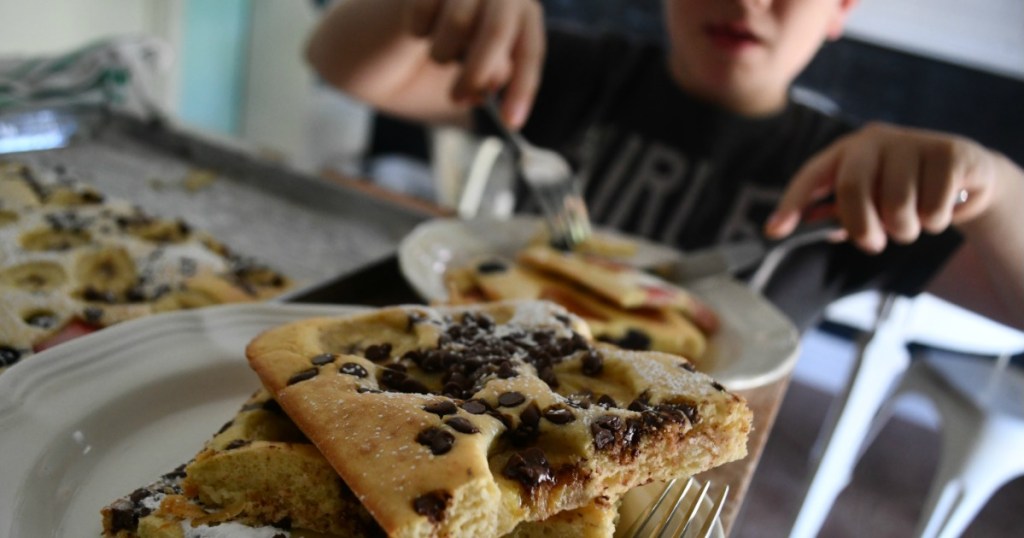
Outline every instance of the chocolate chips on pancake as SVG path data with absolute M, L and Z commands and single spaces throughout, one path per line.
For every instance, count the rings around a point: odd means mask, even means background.
M 632 487 L 648 481 L 689 475 L 743 455 L 750 414 L 739 397 L 713 388 L 709 377 L 678 367 L 684 359 L 664 354 L 629 352 L 592 341 L 585 323 L 549 302 L 495 303 L 471 308 L 396 307 L 356 316 L 305 320 L 268 331 L 249 344 L 247 355 L 262 381 L 386 531 L 392 535 L 502 535 L 524 521 L 538 521 L 599 498 L 614 499 Z M 326 354 L 337 358 L 317 366 L 311 358 Z M 367 376 L 351 375 L 359 366 Z M 500 499 L 519 498 L 511 504 Z

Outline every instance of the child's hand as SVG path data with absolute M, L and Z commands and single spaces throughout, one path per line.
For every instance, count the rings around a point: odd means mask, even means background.
M 774 214 L 764 226 L 768 237 L 779 238 L 790 234 L 800 221 L 803 210 L 823 198 L 834 194 L 836 216 L 845 232 L 845 237 L 867 252 L 876 253 L 884 249 L 889 238 L 898 243 L 912 243 L 922 232 L 939 233 L 950 225 L 968 221 L 982 213 L 991 205 L 997 176 L 994 155 L 978 144 L 965 138 L 926 131 L 873 123 L 840 139 L 807 162 L 789 184 Z
M 542 7 L 536 0 L 408 0 L 407 19 L 412 34 L 430 40 L 430 56 L 437 62 L 443 64 L 457 62 L 461 64 L 460 71 L 451 90 L 451 99 L 461 103 L 477 103 L 488 93 L 505 87 L 502 109 L 505 120 L 515 127 L 520 127 L 526 119 L 538 86 L 545 45 Z

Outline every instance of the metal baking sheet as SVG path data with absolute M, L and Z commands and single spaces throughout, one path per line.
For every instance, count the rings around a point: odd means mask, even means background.
M 301 288 L 313 287 L 393 254 L 401 238 L 420 222 L 432 216 L 263 159 L 244 148 L 206 139 L 157 121 L 145 121 L 100 110 L 79 110 L 70 115 L 62 111 L 62 131 L 75 133 L 66 147 L 0 155 L 0 159 L 19 161 L 91 184 L 108 196 L 125 199 L 160 217 L 181 218 L 194 227 L 206 230 L 239 253 L 268 264 L 298 281 Z

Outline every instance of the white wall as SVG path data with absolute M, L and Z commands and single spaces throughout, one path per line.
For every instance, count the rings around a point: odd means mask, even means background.
M 113 35 L 138 34 L 157 36 L 167 41 L 175 51 L 179 42 L 182 0 L 6 0 L 0 3 L 0 55 L 7 57 L 46 55 L 69 51 L 99 38 Z M 177 102 L 177 73 L 172 70 L 157 86 L 159 100 L 166 110 L 173 112 L 173 104 Z
M 314 78 L 303 58 L 304 44 L 319 17 L 310 1 L 254 0 L 252 4 L 248 70 L 241 136 L 247 141 L 294 158 L 301 158 L 307 139 L 308 110 L 311 100 Z
M 847 35 L 863 40 L 1024 80 L 1024 0 L 862 0 L 853 12 L 847 26 Z

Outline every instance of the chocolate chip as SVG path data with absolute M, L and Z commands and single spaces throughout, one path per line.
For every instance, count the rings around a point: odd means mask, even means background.
M 22 356 L 22 352 L 10 346 L 0 346 L 0 367 L 5 367 L 12 366 L 20 360 Z
M 489 407 L 483 402 L 479 400 L 470 400 L 463 403 L 461 407 L 470 414 L 479 415 L 486 413 Z
M 316 366 L 320 366 L 331 363 L 337 358 L 333 354 L 327 353 L 318 355 L 314 356 L 311 360 L 311 363 Z
M 482 274 L 489 274 L 507 271 L 508 267 L 506 263 L 496 260 L 488 260 L 477 265 L 477 271 Z
M 151 496 L 153 492 L 145 488 L 138 488 L 130 494 L 128 498 L 133 503 L 138 503 L 147 498 Z
M 582 365 L 581 369 L 582 373 L 588 376 L 595 376 L 600 375 L 603 370 L 603 356 L 595 350 L 590 350 L 582 357 Z
M 539 435 L 539 426 L 541 415 L 539 408 L 535 402 L 531 402 L 520 414 L 520 422 L 510 433 L 513 444 L 517 446 L 527 446 L 534 443 Z
M 135 514 L 134 505 L 126 499 L 119 499 L 109 506 L 110 517 L 110 528 L 111 532 L 128 531 L 133 533 L 137 530 L 139 517 Z
M 487 414 L 502 423 L 502 425 L 507 429 L 512 431 L 514 424 L 513 418 L 509 415 L 500 412 L 496 410 L 489 410 Z
M 454 436 L 449 432 L 437 427 L 429 427 L 418 434 L 416 440 L 419 444 L 429 447 L 433 455 L 442 455 L 450 451 L 455 441 Z
M 619 416 L 611 415 L 605 415 L 597 418 L 595 421 L 600 427 L 614 431 L 618 431 L 622 429 L 623 425 L 622 420 Z
M 380 382 L 385 387 L 396 390 L 400 390 L 402 385 L 408 377 L 406 373 L 395 369 L 386 368 L 381 370 Z
M 524 395 L 518 392 L 513 391 L 502 393 L 498 398 L 498 402 L 499 406 L 508 407 L 515 407 L 525 402 L 526 398 Z
M 543 417 L 554 424 L 563 425 L 575 421 L 576 418 L 570 409 L 559 405 L 554 405 L 545 409 L 543 413 Z
M 231 450 L 243 447 L 251 444 L 251 440 L 237 439 L 232 441 L 226 445 L 225 450 Z
M 458 432 L 465 434 L 472 434 L 479 433 L 480 430 L 469 420 L 463 417 L 455 417 L 445 420 L 445 424 Z
M 382 344 L 372 345 L 366 348 L 363 355 L 368 359 L 375 362 L 379 362 L 389 359 L 392 349 L 392 345 L 389 343 L 384 343 Z
M 723 392 L 726 390 L 725 387 L 718 382 L 716 381 L 712 381 L 712 387 L 718 390 L 719 391 Z
M 617 407 L 617 402 L 610 395 L 604 394 L 597 400 L 597 404 L 606 408 L 613 408 Z
M 368 376 L 367 370 L 360 364 L 353 362 L 347 362 L 342 364 L 339 368 L 339 373 L 350 375 L 361 378 L 364 378 Z
M 289 386 L 312 378 L 316 376 L 319 372 L 318 368 L 311 368 L 299 372 L 293 375 L 288 379 L 287 384 Z
M 615 441 L 615 433 L 623 430 L 623 423 L 620 417 L 612 415 L 605 415 L 597 418 L 592 424 L 590 428 L 594 439 L 595 447 L 600 450 L 605 448 Z
M 559 387 L 559 383 L 553 367 L 549 364 L 544 364 L 537 367 L 537 374 L 539 378 L 547 384 L 550 388 L 555 389 Z
M 87 306 L 89 307 L 84 308 L 82 312 L 84 320 L 89 323 L 93 324 L 97 323 L 102 319 L 104 311 L 100 308 L 92 306 Z
M 417 380 L 412 378 L 408 378 L 400 383 L 399 389 L 403 392 L 407 393 L 428 394 L 432 393 L 431 392 L 428 386 Z
M 234 424 L 234 420 L 230 420 L 225 423 L 222 426 L 217 432 L 217 435 L 221 434 L 229 428 Z
M 595 423 L 591 425 L 591 430 L 594 440 L 595 447 L 599 450 L 601 450 L 613 443 L 615 439 L 614 432 L 608 430 L 601 427 Z
M 442 521 L 444 517 L 444 512 L 451 497 L 450 494 L 442 490 L 436 490 L 417 497 L 413 502 L 414 511 L 418 514 L 426 517 L 432 522 L 436 523 Z
M 497 374 L 499 378 L 503 379 L 507 379 L 512 378 L 518 376 L 518 372 L 512 365 L 511 361 L 502 361 L 499 366 Z
M 625 349 L 634 350 L 649 350 L 651 345 L 651 339 L 646 333 L 638 329 L 630 328 L 624 336 L 612 342 Z
M 536 403 L 537 402 L 531 402 L 531 404 L 524 409 L 520 415 L 521 424 L 527 425 L 531 427 L 535 427 L 539 425 L 541 414 L 540 410 Z
M 118 299 L 116 295 L 110 292 L 102 292 L 90 286 L 86 288 L 82 291 L 82 296 L 84 300 L 92 302 L 116 303 Z
M 686 403 L 664 403 L 658 405 L 656 408 L 659 412 L 664 414 L 669 413 L 675 413 L 682 414 L 690 423 L 695 424 L 700 420 L 700 416 L 696 407 Z
M 510 479 L 517 480 L 526 487 L 530 489 L 546 484 L 553 484 L 555 479 L 549 463 L 543 451 L 535 446 L 517 453 L 513 454 L 507 462 L 503 470 L 503 475 Z
M 34 312 L 23 319 L 28 325 L 44 329 L 48 329 L 57 325 L 58 319 L 54 313 L 50 312 Z
M 423 407 L 424 410 L 430 413 L 436 414 L 440 417 L 448 415 L 456 414 L 458 409 L 456 405 L 450 400 L 442 400 L 434 402 L 428 404 Z
M 684 369 L 691 372 L 695 372 L 697 370 L 696 369 L 695 365 L 688 361 L 684 361 L 679 362 L 679 366 Z

